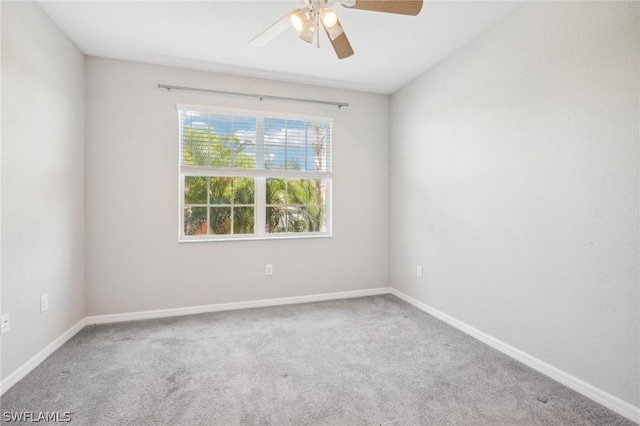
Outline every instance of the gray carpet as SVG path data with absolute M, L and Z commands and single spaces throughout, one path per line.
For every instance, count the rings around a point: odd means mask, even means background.
M 633 425 L 622 417 L 390 295 L 354 299 L 234 311 L 86 327 L 2 397 L 2 411 L 71 411 L 72 425 L 233 425 L 241 424 L 292 425 Z

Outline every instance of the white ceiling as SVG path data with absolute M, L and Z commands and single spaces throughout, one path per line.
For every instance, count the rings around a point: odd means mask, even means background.
M 390 94 L 467 43 L 520 6 L 517 2 L 450 1 L 440 2 L 426 1 L 420 14 L 415 17 L 348 9 L 334 5 L 356 54 L 344 60 L 338 60 L 327 38 L 322 33 L 320 50 L 300 40 L 293 29 L 288 30 L 263 49 L 249 46 L 248 41 L 301 3 L 297 1 L 234 1 L 172 2 L 160 1 L 128 2 L 93 1 L 73 2 L 44 1 L 39 3 L 47 13 L 85 54 L 111 58 L 198 69 Z

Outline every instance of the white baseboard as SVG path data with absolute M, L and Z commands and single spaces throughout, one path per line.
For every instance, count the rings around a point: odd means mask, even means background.
M 487 334 L 457 319 L 452 317 L 393 288 L 390 293 L 431 315 L 477 339 L 497 350 L 515 359 L 602 405 L 632 421 L 640 424 L 640 408 L 635 406 L 588 383 L 566 372 L 544 362 Z
M 4 393 L 38 366 L 47 358 L 81 330 L 82 330 L 86 324 L 84 318 L 77 323 L 31 358 L 3 380 L 0 382 L 0 395 Z
M 92 316 L 86 317 L 86 325 L 111 323 L 147 319 L 160 318 L 214 312 L 232 310 L 294 304 L 351 298 L 387 294 L 391 293 L 391 287 L 384 287 L 380 288 L 330 293 L 260 300 L 241 302 L 236 302 L 198 306 L 147 311 L 127 313 Z

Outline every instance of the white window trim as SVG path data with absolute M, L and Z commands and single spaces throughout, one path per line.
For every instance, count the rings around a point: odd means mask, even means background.
M 309 172 L 286 170 L 254 169 L 224 169 L 182 166 L 180 163 L 182 130 L 178 113 L 179 132 L 178 139 L 178 174 L 179 178 L 178 205 L 179 224 L 178 235 L 178 243 L 232 241 L 250 241 L 292 239 L 329 238 L 333 237 L 332 228 L 332 172 Z M 184 235 L 184 184 L 186 176 L 233 177 L 253 177 L 255 187 L 254 222 L 254 234 L 200 235 L 196 236 Z M 298 232 L 266 233 L 266 178 L 315 179 L 326 179 L 325 196 L 325 206 L 326 212 L 324 232 Z M 275 113 L 268 111 L 259 111 L 230 108 L 221 108 L 203 105 L 177 104 L 177 111 L 185 110 L 233 115 L 248 116 L 259 118 L 276 118 L 309 121 L 333 125 L 333 118 L 295 114 Z M 256 131 L 256 140 L 264 140 L 264 125 L 258 125 Z M 256 162 L 263 156 L 264 144 L 256 144 L 257 151 Z M 331 152 L 333 156 L 333 137 L 331 143 Z

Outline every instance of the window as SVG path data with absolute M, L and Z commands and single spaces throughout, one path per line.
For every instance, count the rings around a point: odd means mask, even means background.
M 330 236 L 331 202 L 331 152 L 332 120 L 327 118 L 289 116 L 242 111 L 211 110 L 210 108 L 179 105 L 180 135 L 180 241 L 189 241 L 324 236 Z

